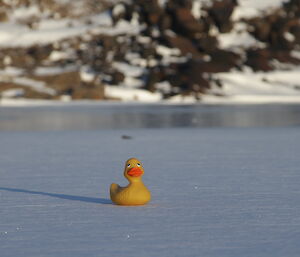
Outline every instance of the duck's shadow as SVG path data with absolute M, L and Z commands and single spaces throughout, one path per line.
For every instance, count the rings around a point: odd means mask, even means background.
M 15 192 L 31 194 L 36 195 L 50 196 L 51 197 L 69 200 L 76 201 L 86 202 L 88 203 L 107 204 L 112 204 L 111 200 L 103 198 L 95 198 L 82 196 L 72 195 L 62 194 L 43 192 L 39 191 L 35 191 L 23 189 L 14 188 L 0 187 L 0 190 L 5 191 Z

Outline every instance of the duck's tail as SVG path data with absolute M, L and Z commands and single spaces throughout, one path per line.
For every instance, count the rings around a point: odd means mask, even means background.
M 110 187 L 110 194 L 111 200 L 115 194 L 119 191 L 120 187 L 118 184 L 112 183 Z

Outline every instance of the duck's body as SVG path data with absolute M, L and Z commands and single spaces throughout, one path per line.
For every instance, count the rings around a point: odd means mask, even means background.
M 122 205 L 143 205 L 150 201 L 151 197 L 150 191 L 147 188 L 142 181 L 141 178 L 144 173 L 144 171 L 140 161 L 134 158 L 132 158 L 127 161 L 125 166 L 124 175 L 129 181 L 129 185 L 125 187 L 122 187 L 116 184 L 115 183 L 111 184 L 110 191 L 110 195 L 111 199 L 115 204 Z

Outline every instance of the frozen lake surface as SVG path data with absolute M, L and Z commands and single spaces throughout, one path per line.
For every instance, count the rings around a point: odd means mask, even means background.
M 92 123 L 86 127 L 77 121 L 65 122 L 61 119 L 47 130 L 44 123 L 37 121 L 21 126 L 17 117 L 24 116 L 24 111 L 36 116 L 39 110 L 31 107 L 24 110 L 3 108 L 0 117 L 1 128 L 0 135 L 0 247 L 1 257 L 29 256 L 38 257 L 126 256 L 131 257 L 155 256 L 258 257 L 299 257 L 300 249 L 300 157 L 300 138 L 299 119 L 267 124 L 250 122 L 251 125 L 228 123 L 221 125 L 195 125 L 202 117 L 201 111 L 194 113 L 188 125 L 172 126 L 166 121 L 164 126 L 139 125 L 131 125 L 128 121 L 113 123 L 108 117 L 108 124 L 116 124 L 110 130 L 107 123 Z M 122 174 L 125 160 L 133 156 L 140 158 L 145 168 L 144 182 L 152 192 L 152 200 L 149 205 L 138 207 L 121 207 L 111 204 L 109 197 L 109 185 L 113 182 L 123 185 L 127 183 Z M 100 112 L 95 106 L 92 117 L 108 112 L 121 117 L 114 108 Z M 51 116 L 59 115 L 58 108 L 38 107 Z M 68 119 L 66 113 L 85 113 L 76 107 L 63 110 L 61 116 Z M 131 108 L 122 110 L 123 114 L 136 112 L 141 119 L 142 110 Z M 159 116 L 155 106 L 150 114 L 156 113 L 156 120 Z M 231 113 L 229 105 L 223 112 Z M 185 112 L 181 108 L 175 116 Z M 168 106 L 163 112 L 170 113 Z M 136 124 L 139 118 L 132 118 Z M 262 110 L 257 116 L 263 117 Z M 285 115 L 279 117 L 286 121 Z M 17 126 L 12 130 L 12 123 Z

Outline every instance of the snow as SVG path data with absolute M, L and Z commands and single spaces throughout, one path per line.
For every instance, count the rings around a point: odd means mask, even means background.
M 166 93 L 170 93 L 172 89 L 172 85 L 168 82 L 170 81 L 163 81 L 155 84 L 156 89 L 162 92 Z
M 57 61 L 65 59 L 67 59 L 69 56 L 68 52 L 67 54 L 66 52 L 53 50 L 49 56 L 49 60 L 53 61 Z
M 174 95 L 176 96 L 172 96 L 169 100 L 168 98 L 168 102 L 176 104 L 176 103 L 181 104 L 196 104 L 197 102 L 196 98 L 192 95 Z
M 144 72 L 144 68 L 138 66 L 130 65 L 126 63 L 122 62 L 115 62 L 113 63 L 113 67 L 114 67 L 120 71 L 120 72 L 124 73 L 124 75 L 132 77 L 136 77 L 141 76 Z
M 157 92 L 153 93 L 149 91 L 143 89 L 135 88 L 131 88 L 127 86 L 105 86 L 105 96 L 108 98 L 115 99 L 127 102 L 138 101 L 146 103 L 149 102 L 157 102 L 161 100 L 162 99 L 162 95 L 161 94 Z
M 122 4 L 118 4 L 114 6 L 112 10 L 112 12 L 113 16 L 117 16 L 122 14 L 126 11 L 124 5 Z
M 267 72 L 254 72 L 246 68 L 242 71 L 234 71 L 215 74 L 213 78 L 218 79 L 222 82 L 222 88 L 214 86 L 204 95 L 200 95 L 200 103 L 209 104 L 250 104 L 273 103 L 300 103 L 300 95 L 299 68 L 295 67 L 290 70 L 278 70 Z M 125 65 L 118 62 L 117 67 L 126 74 L 128 74 L 122 86 L 106 86 L 106 96 L 115 99 L 119 99 L 125 102 L 137 101 L 142 102 L 161 102 L 183 104 L 194 104 L 198 102 L 194 95 L 186 95 L 188 96 L 176 95 L 166 100 L 162 100 L 162 96 L 160 92 L 152 93 L 140 88 L 139 80 L 134 80 L 133 75 L 138 75 L 136 66 Z M 155 86 L 158 91 L 168 93 L 171 89 L 171 85 L 164 81 L 159 82 Z
M 89 83 L 94 81 L 96 77 L 96 76 L 88 67 L 84 66 L 85 67 L 82 67 L 80 71 L 80 75 L 81 81 L 87 82 Z
M 0 93 L 1 97 L 6 98 L 11 98 L 23 96 L 25 92 L 24 93 L 24 89 L 20 88 L 14 88 L 16 89 L 12 89 L 4 90 L 4 91 Z
M 8 66 L 8 67 L 3 68 L 5 69 L 0 69 L 0 77 L 10 77 L 19 76 L 23 74 L 23 70 L 18 68 Z
M 75 65 L 69 65 L 67 66 L 46 67 L 39 67 L 35 69 L 34 74 L 38 76 L 50 76 L 55 75 L 66 72 L 71 72 L 76 70 L 79 68 Z
M 19 20 L 24 20 L 28 18 L 34 17 L 38 17 L 40 15 L 40 11 L 38 7 L 39 6 L 31 5 L 33 6 L 25 7 L 21 7 L 14 9 L 11 15 L 10 14 L 10 19 L 18 21 Z
M 200 19 L 201 17 L 201 11 L 202 3 L 199 1 L 193 1 L 192 4 L 192 8 L 191 10 L 192 14 L 196 19 Z
M 280 70 L 268 72 L 253 72 L 249 70 L 239 71 L 234 71 L 226 73 L 220 73 L 213 76 L 219 79 L 222 81 L 222 89 L 216 86 L 211 89 L 209 94 L 202 97 L 202 101 L 206 103 L 255 103 L 285 103 L 294 102 L 299 103 L 300 101 L 299 68 L 295 68 L 291 70 Z M 221 97 L 215 95 L 222 95 Z
M 75 19 L 61 19 L 57 20 L 49 19 L 41 19 L 36 29 L 31 29 L 26 26 L 12 22 L 0 23 L 0 47 L 28 47 L 37 44 L 46 44 L 53 43 L 66 38 L 74 37 L 84 35 L 90 33 L 94 33 L 111 35 L 126 34 L 137 34 L 140 30 L 140 24 L 134 24 L 124 21 L 120 21 L 113 28 L 111 18 L 108 12 L 105 12 L 88 17 L 92 24 L 87 24 L 83 17 L 81 20 Z
M 231 18 L 234 21 L 240 20 L 242 18 L 251 18 L 262 15 L 261 14 L 261 12 L 267 12 L 271 10 L 275 9 L 279 7 L 285 2 L 287 2 L 287 0 L 263 0 L 265 1 L 259 0 L 241 0 L 237 2 L 240 4 L 235 8 Z
M 178 63 L 185 62 L 187 59 L 187 57 L 183 56 L 179 56 L 180 54 L 180 50 L 177 48 L 171 48 L 161 45 L 157 45 L 156 48 L 156 52 L 159 54 L 163 57 L 161 61 L 161 62 L 163 65 L 167 65 L 171 63 Z
M 51 95 L 55 95 L 56 91 L 53 89 L 46 86 L 46 83 L 39 81 L 34 80 L 24 77 L 18 77 L 11 80 L 15 83 L 24 86 L 29 87 L 35 90 L 36 91 L 49 94 Z
M 233 51 L 237 51 L 239 47 L 240 48 L 245 49 L 252 47 L 258 48 L 260 47 L 264 47 L 265 45 L 266 44 L 257 40 L 247 31 L 247 25 L 241 22 L 239 23 L 237 22 L 234 26 L 234 28 L 228 33 L 221 33 L 218 37 L 220 47 L 224 49 L 228 49 Z
M 38 92 L 46 93 L 51 95 L 55 95 L 56 91 L 53 89 L 46 86 L 46 83 L 39 81 L 38 81 L 17 75 L 22 75 L 22 70 L 20 69 L 11 68 L 7 68 L 1 71 L 0 69 L 0 82 L 4 82 L 13 83 L 22 86 L 28 87 Z M 14 95 L 13 92 L 17 93 L 17 95 L 18 95 L 22 92 L 18 89 L 17 91 L 12 91 L 14 90 L 5 93 L 0 96 L 5 97 L 10 97 Z
M 300 59 L 300 51 L 297 51 L 293 50 L 292 52 L 291 50 L 291 55 L 292 57 Z
M 159 46 L 156 46 L 156 49 L 157 53 L 163 56 L 169 57 L 170 56 L 174 55 L 176 56 L 180 54 L 180 50 L 176 48 L 169 48 L 165 46 L 161 45 L 157 45 Z
M 111 89 L 108 85 L 108 89 L 107 92 L 109 95 L 112 94 L 116 97 L 125 100 L 134 98 L 137 100 L 138 98 L 141 102 L 144 99 L 147 101 L 149 93 L 147 91 L 139 89 L 144 85 L 143 81 L 138 78 L 142 76 L 144 72 L 144 68 L 139 66 L 133 65 L 123 62 L 115 62 L 111 65 L 124 74 L 125 77 L 123 82 L 121 84 L 121 88 L 120 86 L 119 90 L 114 90 L 115 86 L 114 85 Z M 135 95 L 134 96 L 130 96 L 127 94 L 131 92 Z M 140 90 L 138 91 L 135 90 L 131 91 L 127 91 L 135 88 Z M 117 96 L 114 94 L 119 94 L 119 93 L 116 92 L 120 92 L 120 94 L 121 95 Z M 146 96 L 146 99 L 145 98 L 145 97 L 142 96 Z M 138 94 L 139 96 L 136 95 Z
M 300 249 L 300 210 L 299 171 L 300 131 L 298 127 L 268 128 L 208 128 L 138 129 L 123 129 L 77 130 L 75 126 L 72 130 L 62 131 L 0 131 L 1 146 L 0 151 L 0 198 L 1 204 L 0 221 L 0 248 L 2 257 L 23 256 L 73 256 L 128 256 L 132 257 L 161 256 L 253 257 L 298 257 Z M 127 181 L 123 177 L 123 166 L 126 159 L 133 156 L 140 158 L 145 168 L 144 182 L 152 192 L 152 200 L 149 205 L 138 207 L 121 207 L 112 205 L 109 199 L 109 185 L 113 182 L 125 185 Z M 131 140 L 122 140 L 122 135 L 132 136 Z

